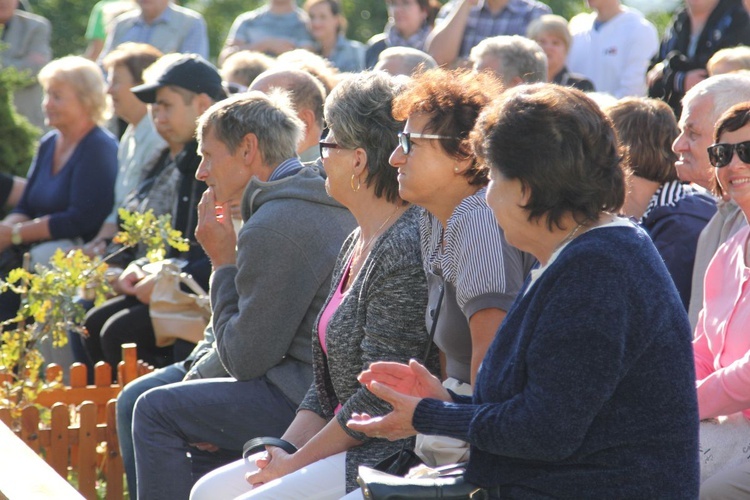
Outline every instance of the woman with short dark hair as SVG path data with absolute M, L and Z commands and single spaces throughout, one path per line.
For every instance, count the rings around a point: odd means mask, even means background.
M 672 149 L 672 144 L 679 133 L 676 120 L 670 107 L 661 100 L 643 98 L 625 98 L 604 110 L 614 124 L 624 157 L 624 163 L 632 172 L 622 214 L 634 218 L 648 233 L 664 261 L 677 288 L 686 311 L 690 302 L 693 268 L 698 238 L 701 232 L 716 211 L 716 201 L 701 188 L 679 182 L 675 165 L 677 156 Z
M 404 46 L 414 48 L 418 50 L 424 50 L 426 40 L 432 31 L 435 20 L 441 6 L 437 0 L 385 0 L 388 13 L 388 22 L 384 28 L 384 32 L 373 36 L 368 42 L 365 57 L 366 68 L 373 68 L 378 61 L 379 54 L 388 47 Z
M 595 103 L 578 90 L 542 83 L 508 90 L 482 114 L 473 134 L 474 149 L 492 173 L 487 200 L 510 243 L 533 254 L 540 262 L 507 314 L 484 359 L 471 397 L 448 392 L 418 364 L 375 363 L 359 377 L 373 393 L 391 403 L 395 410 L 384 418 L 356 415 L 348 426 L 369 434 L 401 439 L 417 432 L 444 435 L 469 441 L 472 449 L 464 479 L 488 489 L 491 498 L 695 498 L 698 490 L 698 423 L 689 324 L 678 295 L 659 256 L 647 235 L 634 225 L 613 215 L 625 200 L 625 179 L 613 128 Z
M 316 52 L 326 58 L 341 72 L 357 72 L 365 69 L 365 47 L 362 43 L 346 38 L 347 23 L 340 0 L 307 0 L 303 6 L 310 19 L 310 32 L 316 44 Z

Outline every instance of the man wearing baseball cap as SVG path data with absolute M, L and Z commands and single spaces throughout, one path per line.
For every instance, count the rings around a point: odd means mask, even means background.
M 197 206 L 207 185 L 194 177 L 201 160 L 197 152 L 196 123 L 199 116 L 216 102 L 223 99 L 225 95 L 217 69 L 198 54 L 169 54 L 161 58 L 144 72 L 145 83 L 130 89 L 140 100 L 148 104 L 157 131 L 167 143 L 167 148 L 151 170 L 157 172 L 152 190 L 163 188 L 176 190 L 175 204 L 172 210 L 172 223 L 190 242 L 190 250 L 179 257 L 187 261 L 182 270 L 191 274 L 207 290 L 211 268 L 210 262 L 194 237 L 197 220 Z M 128 265 L 114 285 L 126 297 L 123 302 L 131 305 L 127 314 L 105 307 L 110 301 L 91 311 L 87 317 L 87 326 L 90 319 L 95 319 L 101 330 L 121 325 L 125 329 L 138 325 L 151 325 L 149 320 L 135 322 L 131 314 L 148 314 L 148 308 L 142 305 L 148 303 L 154 283 L 153 277 L 142 270 L 140 261 Z M 134 401 L 125 401 L 121 399 L 118 409 L 118 431 L 131 499 L 135 497 L 135 464 L 130 426 Z M 185 355 L 175 352 L 175 359 L 183 359 Z M 117 312 L 118 318 L 107 321 Z M 186 351 L 193 345 L 185 343 Z

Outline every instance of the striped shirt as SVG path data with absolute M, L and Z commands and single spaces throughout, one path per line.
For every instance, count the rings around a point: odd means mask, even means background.
M 475 194 L 464 199 L 453 212 L 444 231 L 441 222 L 431 214 L 425 211 L 421 219 L 420 230 L 423 263 L 428 281 L 429 297 L 426 318 L 427 327 L 431 328 L 440 287 L 446 288 L 435 333 L 435 343 L 446 356 L 445 368 L 447 375 L 467 384 L 471 378 L 472 341 L 469 320 L 479 310 L 492 309 L 509 310 L 535 260 L 530 256 L 509 245 L 485 200 L 485 187 Z
M 652 210 L 657 207 L 662 206 L 667 206 L 674 207 L 682 199 L 696 192 L 696 190 L 693 186 L 684 184 L 678 180 L 663 183 L 652 196 L 646 209 L 638 223 L 643 224 Z
M 485 1 L 481 1 L 477 6 L 471 8 L 465 29 L 459 54 L 459 58 L 467 59 L 473 47 L 486 38 L 501 35 L 520 35 L 525 36 L 528 25 L 535 19 L 544 14 L 552 14 L 550 7 L 543 3 L 533 0 L 509 0 L 506 6 L 499 12 L 493 14 L 487 6 Z M 438 15 L 438 22 L 444 21 L 458 5 L 455 0 L 443 6 Z
M 438 275 L 455 286 L 457 303 L 461 309 L 465 311 L 467 305 L 473 298 L 486 294 L 500 294 L 509 296 L 508 307 L 512 302 L 530 266 L 521 265 L 524 269 L 516 268 L 522 261 L 527 260 L 520 251 L 508 244 L 501 229 L 485 200 L 485 187 L 476 193 L 464 199 L 454 211 L 448 222 L 445 233 L 439 220 L 425 210 L 420 225 L 422 252 L 425 271 Z
M 268 180 L 269 182 L 285 178 L 294 174 L 302 168 L 303 166 L 299 159 L 300 158 L 290 158 L 280 163 L 273 171 L 271 175 Z

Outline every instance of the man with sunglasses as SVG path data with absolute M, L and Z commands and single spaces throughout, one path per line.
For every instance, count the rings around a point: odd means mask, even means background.
M 750 100 L 750 75 L 737 73 L 733 74 L 718 75 L 702 81 L 688 91 L 682 101 L 682 113 L 679 121 L 680 133 L 673 145 L 673 150 L 679 156 L 676 165 L 679 178 L 683 181 L 697 184 L 719 195 L 715 188 L 714 170 L 709 160 L 708 148 L 713 142 L 714 125 L 723 113 L 736 104 Z M 698 241 L 693 270 L 689 316 L 691 325 L 694 330 L 703 304 L 704 278 L 709 263 L 719 246 L 746 224 L 745 219 L 735 202 L 719 198 L 717 212 L 702 231 Z

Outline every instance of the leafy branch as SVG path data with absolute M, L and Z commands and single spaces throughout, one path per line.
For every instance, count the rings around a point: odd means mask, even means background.
M 82 322 L 87 311 L 78 299 L 82 296 L 92 297 L 96 306 L 114 294 L 108 276 L 108 261 L 122 250 L 139 245 L 145 245 L 148 259 L 154 261 L 164 258 L 167 246 L 186 252 L 190 247 L 179 231 L 171 227 L 171 215 L 155 216 L 151 210 L 144 213 L 132 213 L 120 208 L 121 230 L 113 240 L 123 248 L 103 259 L 99 257 L 90 258 L 79 249 L 66 253 L 58 249 L 47 265 L 37 264 L 33 272 L 23 268 L 12 269 L 5 281 L 0 281 L 0 293 L 9 290 L 22 295 L 22 304 L 16 317 L 0 324 L 5 329 L 0 336 L 0 406 L 9 407 L 14 419 L 18 417 L 22 408 L 34 401 L 39 392 L 60 384 L 60 380 L 46 384 L 41 372 L 44 361 L 38 349 L 39 343 L 49 336 L 56 348 L 67 344 L 67 332 L 71 331 L 86 335 Z

